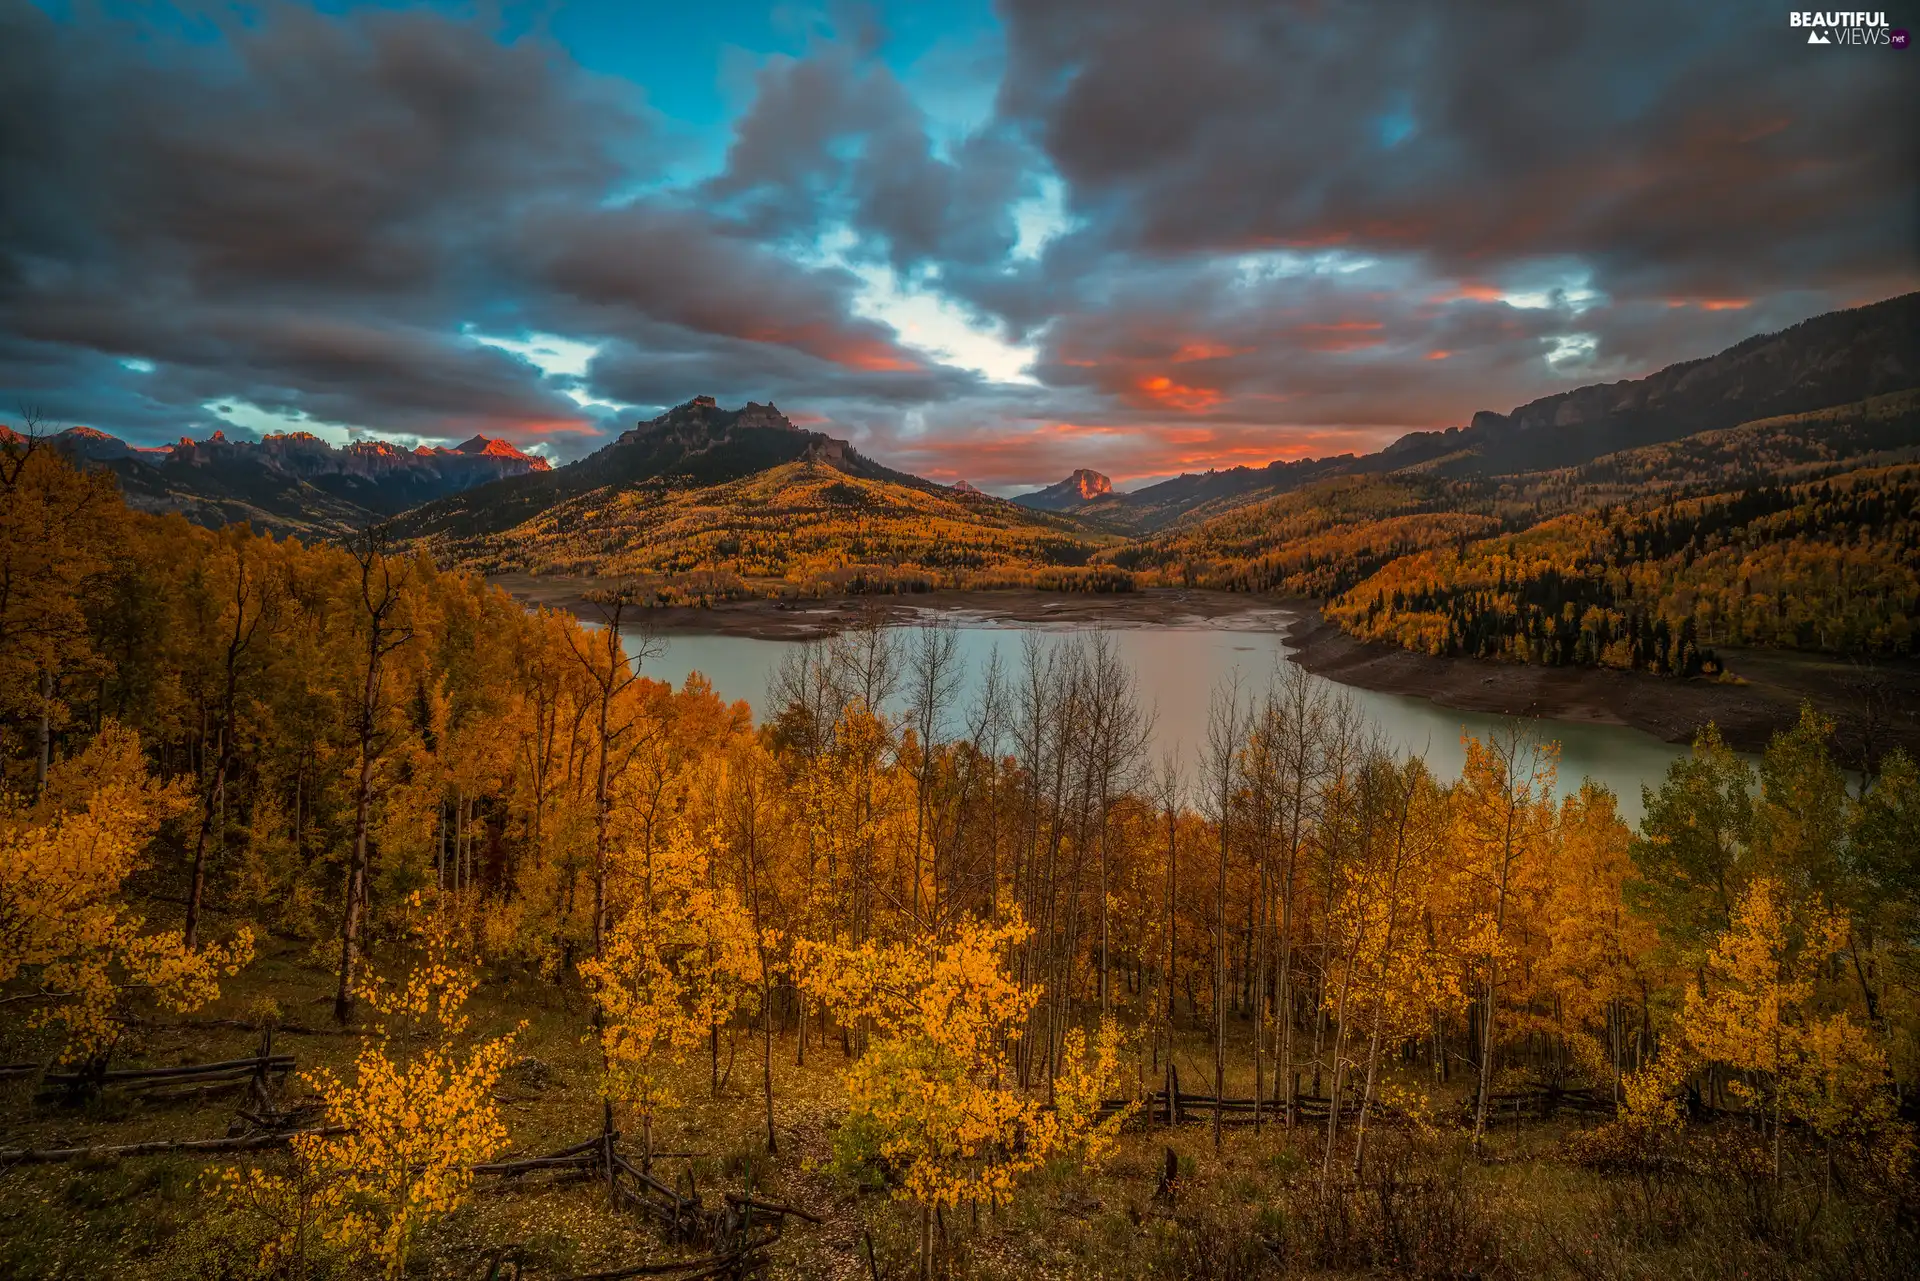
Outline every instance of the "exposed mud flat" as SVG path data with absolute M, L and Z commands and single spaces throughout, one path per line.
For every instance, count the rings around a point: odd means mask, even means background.
M 1202 625 L 1282 632 L 1300 613 L 1300 604 L 1225 592 L 1175 589 L 1154 589 L 1129 594 L 1058 593 L 1032 590 L 945 591 L 850 598 L 721 601 L 706 607 L 659 607 L 630 611 L 622 623 L 661 633 L 689 633 L 777 640 L 805 640 L 829 636 L 873 614 L 888 625 L 907 625 L 931 617 L 969 625 L 1148 627 Z M 600 584 L 591 578 L 505 574 L 487 580 L 526 603 L 570 610 L 588 621 L 601 621 L 605 613 L 587 597 Z
M 1729 744 L 1743 751 L 1760 752 L 1774 733 L 1794 725 L 1803 699 L 1837 721 L 1841 758 L 1851 765 L 1867 740 L 1877 740 L 1877 750 L 1898 742 L 1912 752 L 1920 748 L 1920 664 L 1902 660 L 1866 668 L 1832 657 L 1768 651 L 1721 651 L 1721 656 L 1738 680 L 1677 679 L 1605 669 L 1557 668 L 1424 655 L 1351 637 L 1309 608 L 1303 608 L 1288 638 L 1294 660 L 1313 673 L 1369 690 L 1417 696 L 1451 709 L 1579 722 L 1630 726 L 1672 742 L 1689 742 L 1700 725 L 1713 721 Z

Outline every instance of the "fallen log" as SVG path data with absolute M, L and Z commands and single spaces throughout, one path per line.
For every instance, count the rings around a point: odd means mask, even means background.
M 177 1085 L 165 1089 L 148 1091 L 135 1096 L 141 1103 L 162 1104 L 202 1101 L 231 1094 L 245 1089 L 250 1083 L 250 1078 L 240 1077 L 233 1080 Z
M 553 1157 L 564 1157 L 597 1151 L 602 1145 L 602 1136 L 596 1135 L 593 1137 L 547 1155 Z
M 483 1163 L 471 1167 L 472 1172 L 478 1174 L 498 1174 L 510 1177 L 529 1172 L 548 1169 L 593 1168 L 600 1164 L 601 1156 L 597 1151 Z
M 46 1084 L 53 1085 L 112 1084 L 141 1081 L 181 1081 L 212 1076 L 257 1074 L 263 1070 L 263 1063 L 260 1055 L 245 1059 L 155 1068 L 114 1070 L 101 1073 L 73 1072 L 48 1072 L 45 1077 Z M 264 1071 L 289 1072 L 295 1065 L 294 1055 L 272 1055 L 264 1060 Z
M 0 1167 L 21 1164 L 40 1164 L 99 1158 L 116 1158 L 174 1154 L 219 1153 L 261 1150 L 282 1146 L 299 1136 L 327 1137 L 347 1133 L 351 1127 L 331 1126 L 308 1130 L 217 1139 L 180 1140 L 162 1140 L 131 1144 L 55 1149 L 16 1149 L 0 1150 Z
M 800 1218 L 815 1224 L 822 1224 L 823 1220 L 811 1213 L 783 1203 L 770 1202 L 726 1192 L 725 1198 L 728 1203 L 739 1208 L 748 1208 L 783 1216 L 788 1215 Z
M 614 1160 L 617 1168 L 634 1179 L 644 1187 L 683 1209 L 697 1209 L 701 1205 L 697 1198 L 691 1200 L 680 1195 L 677 1190 L 653 1177 L 652 1175 L 616 1153 Z
M 575 1275 L 564 1281 L 619 1281 L 646 1276 L 673 1276 L 676 1281 L 699 1281 L 732 1273 L 738 1274 L 739 1269 L 762 1267 L 767 1260 L 751 1258 L 775 1239 L 770 1237 L 751 1244 L 738 1251 L 723 1255 L 711 1255 L 699 1259 L 668 1263 L 646 1264 Z
M 475 1184 L 474 1189 L 475 1194 L 502 1194 L 525 1190 L 543 1190 L 553 1187 L 582 1182 L 595 1181 L 600 1177 L 597 1169 L 561 1169 L 552 1178 L 536 1184 L 529 1184 L 516 1179 L 505 1179 L 493 1183 Z

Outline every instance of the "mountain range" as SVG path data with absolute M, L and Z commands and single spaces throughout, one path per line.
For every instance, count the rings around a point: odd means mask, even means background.
M 239 520 L 309 536 L 334 536 L 377 519 L 446 560 L 497 571 L 726 576 L 726 590 L 767 591 L 776 583 L 875 587 L 882 579 L 956 585 L 1027 580 L 1098 586 L 1113 574 L 1207 575 L 1202 566 L 1259 562 L 1296 530 L 1361 522 L 1367 549 L 1319 587 L 1351 586 L 1363 569 L 1444 538 L 1478 536 L 1522 520 L 1489 497 L 1515 476 L 1530 490 L 1563 473 L 1588 485 L 1601 458 L 1633 472 L 1667 445 L 1763 421 L 1794 424 L 1763 437 L 1777 444 L 1783 432 L 1801 445 L 1840 459 L 1865 450 L 1892 459 L 1920 441 L 1905 393 L 1920 387 L 1920 293 L 1822 316 L 1639 379 L 1577 388 L 1441 431 L 1412 432 L 1377 452 L 1186 474 L 1124 494 L 1090 467 L 1010 501 L 894 471 L 827 433 L 801 429 L 770 403 L 726 409 L 699 395 L 562 467 L 479 435 L 454 448 L 405 448 L 370 439 L 336 448 L 304 432 L 242 442 L 221 435 L 143 449 L 89 428 L 68 428 L 52 444 L 83 465 L 112 469 L 135 507 L 178 510 L 207 525 Z M 1713 484 L 1731 483 L 1740 465 L 1711 449 Z
M 70 427 L 48 438 L 51 445 L 79 465 L 113 471 L 131 507 L 154 511 L 180 511 L 199 524 L 216 525 L 243 520 L 279 532 L 326 536 L 341 533 L 445 496 L 505 478 L 547 472 L 552 464 L 505 441 L 477 435 L 453 448 L 420 446 L 411 450 L 381 440 L 359 439 L 338 448 L 311 433 L 270 434 L 257 441 L 229 438 L 221 430 L 200 441 L 183 437 L 174 445 L 140 448 L 92 427 Z
M 1529 402 L 1504 414 L 1480 410 L 1466 426 L 1407 434 L 1376 453 L 1290 461 L 1186 474 L 1126 493 L 1079 486 L 1083 472 L 1013 501 L 1073 514 L 1116 532 L 1136 534 L 1158 530 L 1189 517 L 1214 515 L 1336 476 L 1382 474 L 1411 469 L 1454 478 L 1514 474 L 1578 465 L 1606 455 L 1766 418 L 1818 410 L 1920 386 L 1920 292 L 1853 309 L 1826 314 L 1778 332 L 1756 336 L 1712 357 L 1675 364 L 1640 379 L 1582 387 Z

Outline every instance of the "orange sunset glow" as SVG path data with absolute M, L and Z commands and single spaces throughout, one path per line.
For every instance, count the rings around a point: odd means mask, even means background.
M 1225 398 L 1218 389 L 1190 386 L 1176 382 L 1165 374 L 1143 378 L 1137 385 L 1140 391 L 1155 403 L 1186 412 L 1202 412 L 1219 404 Z

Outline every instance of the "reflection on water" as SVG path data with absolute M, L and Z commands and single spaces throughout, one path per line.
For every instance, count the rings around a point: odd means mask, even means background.
M 1142 701 L 1154 711 L 1156 754 L 1171 750 L 1191 757 L 1204 739 L 1211 693 L 1238 674 L 1250 693 L 1263 688 L 1275 663 L 1287 661 L 1282 635 L 1288 614 L 1270 610 L 1186 623 L 1116 626 L 1108 629 L 1118 653 L 1137 675 Z M 1542 721 L 1542 735 L 1562 743 L 1560 786 L 1564 794 L 1589 776 L 1616 792 L 1624 818 L 1636 823 L 1641 813 L 1640 786 L 1657 785 L 1669 762 L 1687 750 L 1631 728 Z M 749 699 L 758 717 L 766 712 L 768 683 L 783 654 L 799 645 L 798 641 L 678 634 L 653 640 L 657 653 L 646 661 L 643 675 L 680 684 L 692 671 L 702 673 L 725 699 Z M 1423 753 L 1438 777 L 1455 778 L 1463 762 L 1462 732 L 1483 735 L 1501 723 L 1497 715 L 1444 709 L 1418 697 L 1361 690 L 1316 678 L 1336 692 L 1349 696 L 1402 752 Z M 971 702 L 991 654 L 997 649 L 1009 673 L 1020 664 L 1023 631 L 1062 631 L 1030 623 L 1001 623 L 976 615 L 946 614 L 955 623 L 968 678 L 960 704 Z

